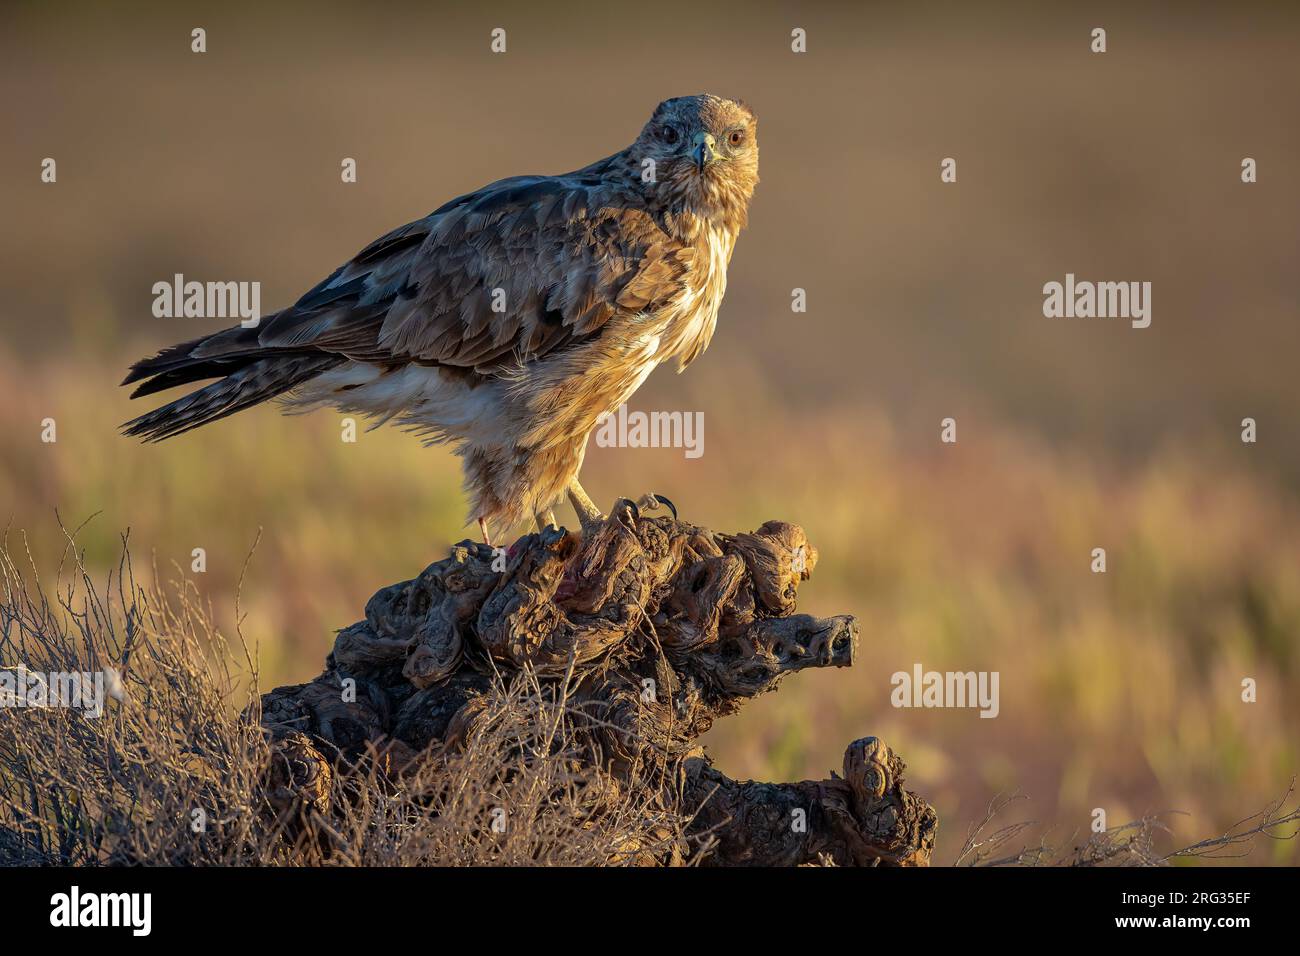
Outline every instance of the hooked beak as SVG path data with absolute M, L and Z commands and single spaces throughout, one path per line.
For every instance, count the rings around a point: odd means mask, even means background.
M 699 132 L 692 138 L 690 154 L 698 172 L 702 172 L 707 165 L 720 159 L 719 155 L 716 150 L 716 142 L 713 136 L 706 132 Z

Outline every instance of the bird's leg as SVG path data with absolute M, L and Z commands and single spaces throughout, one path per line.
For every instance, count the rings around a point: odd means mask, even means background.
M 550 526 L 559 527 L 554 514 L 553 510 L 549 509 L 536 513 L 535 518 L 539 531 L 543 531 Z
M 582 527 L 585 531 L 604 521 L 605 517 L 594 504 L 575 477 L 570 483 L 567 491 L 569 499 L 577 514 Z
M 478 522 L 482 535 L 484 544 L 490 547 L 492 546 L 485 517 L 479 517 Z

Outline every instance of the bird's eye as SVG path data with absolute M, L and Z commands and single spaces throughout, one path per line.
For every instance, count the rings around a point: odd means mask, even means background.
M 662 137 L 665 142 L 671 145 L 676 143 L 679 138 L 679 134 L 676 128 L 669 126 L 665 126 L 662 131 Z
M 741 145 L 744 141 L 744 132 L 741 130 L 733 130 L 728 137 L 728 141 L 732 147 Z

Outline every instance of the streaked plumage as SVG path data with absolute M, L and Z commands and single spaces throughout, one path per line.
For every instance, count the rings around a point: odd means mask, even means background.
M 449 442 L 462 458 L 472 515 L 503 531 L 549 508 L 575 488 L 588 436 L 599 416 L 623 403 L 659 363 L 675 357 L 683 369 L 709 345 L 726 284 L 726 269 L 758 178 L 755 120 L 747 106 L 705 94 L 664 101 L 631 147 L 569 174 L 511 177 L 459 198 L 373 242 L 289 308 L 265 317 L 255 329 L 232 328 L 163 351 L 134 365 L 124 384 L 144 380 L 132 397 L 216 376 L 222 379 L 126 424 L 125 432 L 152 440 L 171 437 L 278 395 L 295 410 L 328 405 L 414 428 L 432 442 Z

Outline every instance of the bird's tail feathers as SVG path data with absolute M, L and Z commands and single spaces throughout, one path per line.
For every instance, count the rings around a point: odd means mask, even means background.
M 264 351 L 260 357 L 249 356 L 232 370 L 232 359 L 210 360 L 189 359 L 187 363 L 170 364 L 166 351 L 154 359 L 157 376 L 137 389 L 136 394 L 147 394 L 168 387 L 218 375 L 226 375 L 221 379 L 122 425 L 124 434 L 150 441 L 159 441 L 223 418 L 288 391 L 343 361 L 342 356 L 323 354 L 269 355 Z

